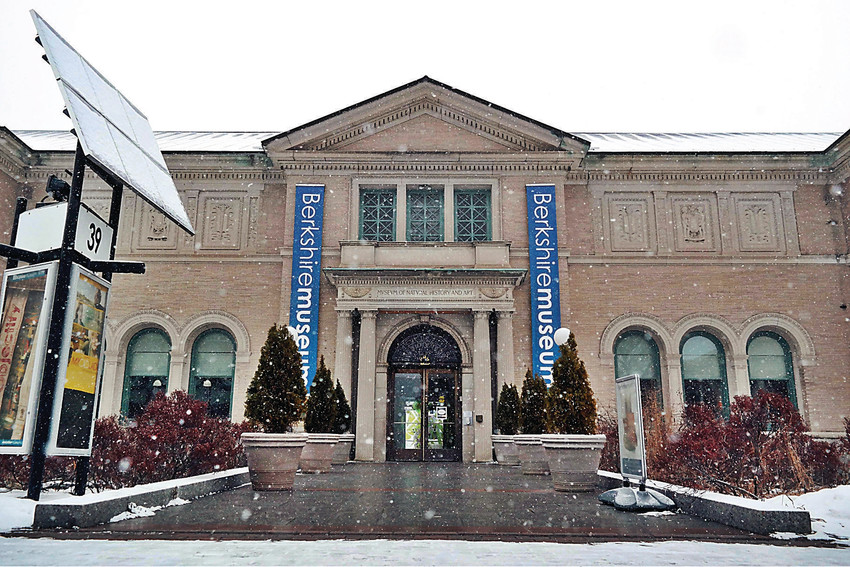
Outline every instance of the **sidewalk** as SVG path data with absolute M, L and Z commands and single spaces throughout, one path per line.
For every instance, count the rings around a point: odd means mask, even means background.
M 244 539 L 248 540 L 354 538 L 450 539 L 575 542 L 687 540 L 726 542 L 774 543 L 778 541 L 683 514 L 638 514 L 621 512 L 597 502 L 598 492 L 587 494 L 556 493 L 552 488 L 550 476 L 523 475 L 518 468 L 487 464 L 437 463 L 351 463 L 320 475 L 297 475 L 293 492 L 255 492 L 248 486 L 201 498 L 184 505 L 165 508 L 153 515 L 83 529 L 34 531 L 26 534 L 33 537 L 143 539 Z

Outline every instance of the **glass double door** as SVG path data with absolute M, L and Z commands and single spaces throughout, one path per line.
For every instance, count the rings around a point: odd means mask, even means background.
M 461 461 L 461 450 L 459 413 L 460 399 L 456 371 L 449 369 L 428 369 L 400 369 L 393 372 L 389 392 L 391 418 L 388 434 L 388 459 L 399 461 Z

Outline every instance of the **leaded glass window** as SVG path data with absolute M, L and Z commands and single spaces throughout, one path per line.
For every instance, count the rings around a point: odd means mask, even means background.
M 124 386 L 122 397 L 122 414 L 131 419 L 139 417 L 153 397 L 160 391 L 164 392 L 167 387 L 170 363 L 171 344 L 168 337 L 164 331 L 157 329 L 152 328 L 142 330 L 133 336 L 128 344 L 125 368 Z
M 728 414 L 729 403 L 726 370 L 725 352 L 719 340 L 711 334 L 699 330 L 685 335 L 681 345 L 681 365 L 685 405 L 704 404 L 711 407 L 724 414 Z
M 230 418 L 236 350 L 233 338 L 227 331 L 220 329 L 211 329 L 204 332 L 195 340 L 192 351 L 192 358 L 190 375 L 189 394 L 207 403 L 210 416 Z
M 395 189 L 362 189 L 360 193 L 360 239 L 370 241 L 395 241 Z
M 423 185 L 415 189 L 408 189 L 407 194 L 407 241 L 422 242 L 443 241 L 443 225 L 444 221 L 443 198 L 443 190 Z
M 750 381 L 751 395 L 755 396 L 758 391 L 765 390 L 785 396 L 796 406 L 797 406 L 791 350 L 785 340 L 777 334 L 765 331 L 754 334 L 750 339 L 747 346 L 749 379 Z
M 490 190 L 480 189 L 482 190 L 455 190 L 455 241 L 464 242 L 485 241 L 491 239 L 491 221 Z
M 659 409 L 663 409 L 663 400 L 661 386 L 660 361 L 659 350 L 655 341 L 648 333 L 638 330 L 632 330 L 624 333 L 618 338 L 614 348 L 615 362 L 615 373 L 617 378 L 637 374 L 640 379 L 641 396 L 644 403 L 654 397 Z

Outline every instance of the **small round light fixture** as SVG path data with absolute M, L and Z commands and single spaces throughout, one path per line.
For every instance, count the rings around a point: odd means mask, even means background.
M 211 381 L 209 379 L 205 379 L 202 384 L 202 386 L 206 388 L 210 388 L 212 385 Z
M 554 332 L 553 338 L 556 345 L 560 346 L 567 343 L 569 339 L 571 333 L 568 328 L 561 327 Z

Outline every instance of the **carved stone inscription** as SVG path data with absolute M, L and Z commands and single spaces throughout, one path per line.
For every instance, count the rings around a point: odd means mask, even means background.
M 608 201 L 608 225 L 612 252 L 622 252 L 648 251 L 653 248 L 648 202 L 646 198 L 638 197 L 634 198 L 610 197 Z
M 695 195 L 697 196 L 677 196 L 672 198 L 672 209 L 676 251 L 691 252 L 715 252 L 717 248 L 717 240 L 715 228 L 717 224 L 717 216 L 715 202 L 707 197 Z
M 781 222 L 778 196 L 739 196 L 735 196 L 736 212 L 740 250 L 744 252 L 784 252 Z
M 242 200 L 237 198 L 209 198 L 204 201 L 203 215 L 203 248 L 208 249 L 240 249 L 241 234 Z

